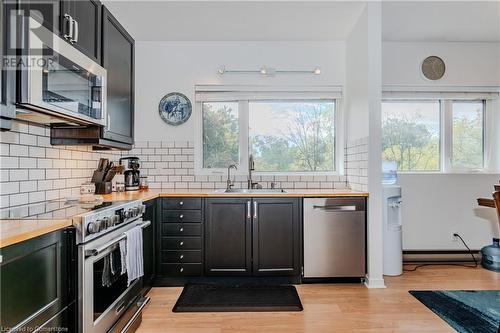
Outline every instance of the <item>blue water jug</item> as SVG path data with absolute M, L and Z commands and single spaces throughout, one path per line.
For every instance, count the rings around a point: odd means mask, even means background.
M 482 257 L 482 266 L 486 269 L 497 272 L 500 272 L 500 251 L 499 238 L 493 238 L 493 244 L 486 246 L 481 249 Z

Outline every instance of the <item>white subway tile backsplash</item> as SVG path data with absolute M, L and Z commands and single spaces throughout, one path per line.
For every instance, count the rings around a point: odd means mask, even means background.
M 0 132 L 0 142 L 4 143 L 8 143 L 17 144 L 19 143 L 19 133 L 18 133 L 11 131 L 7 131 L 3 132 Z
M 0 184 L 0 194 L 2 195 L 18 193 L 19 191 L 19 182 L 3 182 L 1 183 Z
M 35 135 L 20 133 L 19 138 L 19 143 L 25 145 L 29 145 L 33 146 L 37 145 L 37 138 Z
M 29 156 L 32 157 L 38 158 L 43 157 L 45 157 L 45 148 L 41 147 L 35 147 L 31 146 L 30 148 L 29 146 Z
M 46 128 L 43 126 L 29 125 L 29 133 L 32 134 L 44 136 L 46 135 Z
M 14 206 L 28 204 L 29 200 L 29 194 L 27 193 L 21 193 L 23 194 L 18 194 L 10 195 L 9 199 L 11 207 L 12 206 Z
M 43 169 L 30 169 L 29 172 L 29 179 L 32 180 L 38 180 L 45 179 L 45 170 Z
M 18 169 L 13 169 L 15 170 L 10 170 L 10 174 L 9 179 L 11 181 L 17 181 L 28 180 L 29 176 L 28 175 L 28 170 Z
M 19 166 L 19 158 L 17 157 L 3 157 L 3 155 L 0 159 L 0 168 L 3 169 L 11 169 L 18 168 Z

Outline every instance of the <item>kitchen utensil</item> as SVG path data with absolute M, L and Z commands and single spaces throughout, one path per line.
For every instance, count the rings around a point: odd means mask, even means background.
M 116 172 L 112 170 L 107 170 L 109 171 L 105 174 L 104 179 L 105 182 L 109 182 L 112 181 L 112 180 L 116 174 Z
M 109 160 L 104 158 L 100 158 L 97 169 L 99 171 L 104 171 L 106 167 L 109 162 Z

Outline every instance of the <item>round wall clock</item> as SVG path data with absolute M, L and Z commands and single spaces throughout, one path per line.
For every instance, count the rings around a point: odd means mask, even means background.
M 184 123 L 190 118 L 192 111 L 192 106 L 190 100 L 183 94 L 174 92 L 166 95 L 162 98 L 159 104 L 159 113 L 163 121 L 170 125 L 176 126 Z
M 445 74 L 446 68 L 444 61 L 440 57 L 434 56 L 429 56 L 422 62 L 421 69 L 424 76 L 426 78 L 429 80 L 438 80 L 442 78 Z

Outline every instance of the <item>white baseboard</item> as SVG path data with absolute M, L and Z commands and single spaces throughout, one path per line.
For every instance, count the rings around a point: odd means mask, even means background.
M 365 281 L 365 286 L 370 289 L 381 289 L 386 288 L 386 286 L 383 278 L 376 279 L 374 278 L 370 278 L 367 274 Z

